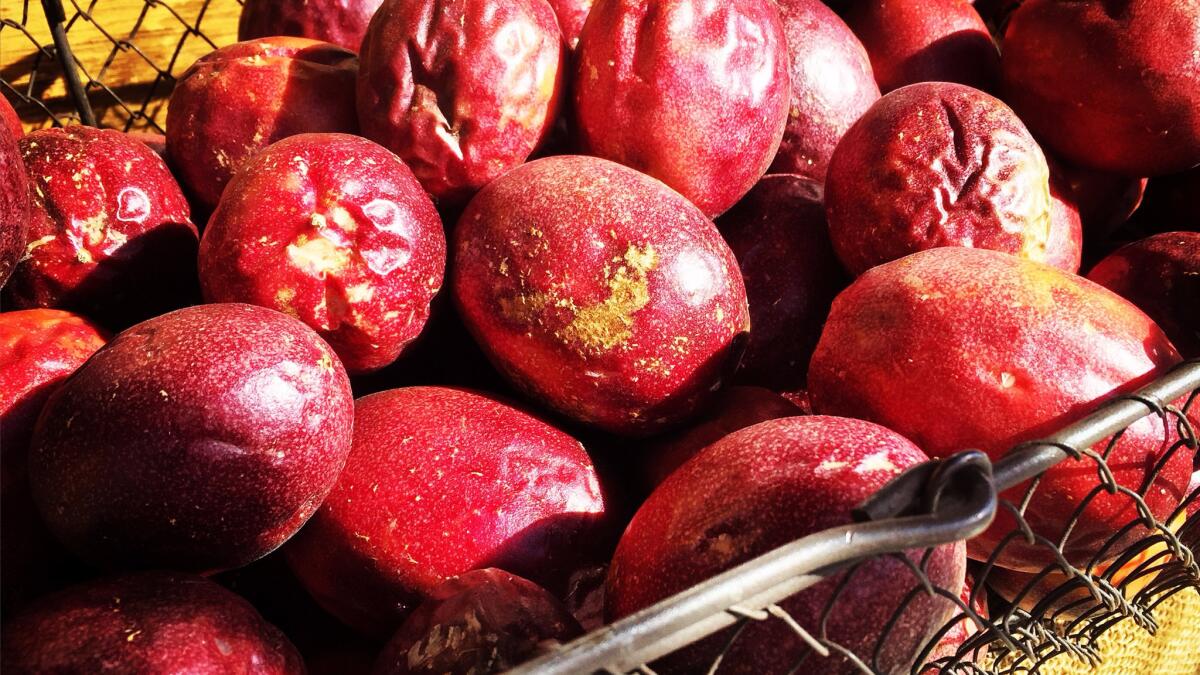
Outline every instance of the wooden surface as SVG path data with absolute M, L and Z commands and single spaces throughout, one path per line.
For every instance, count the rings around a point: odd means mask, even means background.
M 217 47 L 236 42 L 236 26 L 241 7 L 240 0 L 63 0 L 68 22 L 68 39 L 83 70 L 80 78 L 97 80 L 89 88 L 89 99 L 102 126 L 150 132 L 165 127 L 166 101 L 173 83 L 172 77 L 181 74 L 195 59 Z M 39 0 L 0 0 L 0 78 L 11 88 L 0 86 L 29 129 L 51 125 L 51 113 L 64 121 L 75 117 L 75 108 L 68 95 L 57 60 L 40 52 L 40 45 L 53 51 L 53 41 Z M 13 90 L 44 102 L 50 112 L 13 94 Z

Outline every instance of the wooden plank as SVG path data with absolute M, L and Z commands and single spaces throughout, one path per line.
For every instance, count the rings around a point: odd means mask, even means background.
M 85 77 L 95 81 L 89 88 L 89 99 L 102 126 L 151 132 L 165 127 L 166 103 L 175 78 L 195 60 L 213 49 L 236 41 L 236 26 L 241 7 L 240 0 L 64 0 L 68 21 L 68 38 Z M 38 0 L 0 0 L 0 79 L 21 94 L 37 98 L 64 121 L 76 115 L 57 62 L 38 48 L 53 48 L 53 42 Z M 9 89 L 1 86 L 29 129 L 51 125 L 54 119 L 42 108 L 13 96 Z

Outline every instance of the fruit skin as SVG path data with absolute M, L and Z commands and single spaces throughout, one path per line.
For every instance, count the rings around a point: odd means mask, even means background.
M 791 86 L 790 106 L 785 132 L 778 152 L 767 173 L 797 173 L 822 185 L 826 177 L 829 160 L 837 143 L 847 130 L 880 96 L 868 55 L 862 44 L 841 19 L 819 0 L 780 0 L 778 4 L 788 48 Z
M 1048 155 L 1047 159 L 1050 165 L 1052 198 L 1057 188 L 1062 199 L 1073 205 L 1078 211 L 1082 225 L 1090 240 L 1105 238 L 1130 218 L 1139 207 L 1147 186 L 1147 178 L 1132 178 L 1106 172 L 1072 166 L 1060 160 L 1056 160 Z
M 1028 0 L 1012 14 L 1003 39 L 1002 82 L 1004 97 L 1041 141 L 1065 159 L 1079 165 L 1132 176 L 1152 176 L 1184 170 L 1200 162 L 1200 66 L 1194 56 L 1200 45 L 1200 0 L 1130 0 L 1126 2 Z
M 809 369 L 809 388 L 816 413 L 844 414 L 874 421 L 905 435 L 936 458 L 968 448 L 980 449 L 997 459 L 1019 443 L 1045 436 L 1084 416 L 1111 396 L 1134 391 L 1179 362 L 1179 355 L 1159 328 L 1132 304 L 1094 283 L 1056 269 L 997 252 L 964 248 L 942 248 L 915 254 L 867 272 L 836 299 Z M 1094 461 L 1066 459 L 1045 474 L 1024 515 L 1035 532 L 1057 542 L 1069 517 L 1098 481 Z M 1152 415 L 1128 427 L 1107 461 L 1118 484 L 1138 491 L 1153 465 L 1170 450 L 1161 421 Z M 1083 509 L 1063 552 L 1074 564 L 1089 558 L 1110 535 L 1137 517 L 1131 500 L 1124 495 L 1100 493 Z M 1175 452 L 1145 492 L 1145 501 L 1156 518 L 1170 513 L 1183 496 L 1192 466 L 1187 452 Z M 1054 560 L 1048 548 L 1013 538 L 998 556 L 998 564 L 1015 569 L 1038 569 Z M 1015 525 L 1008 509 L 1000 509 L 991 528 L 967 543 L 970 555 L 984 560 Z M 1006 490 L 1002 497 L 1020 504 L 1026 484 Z M 1141 528 L 1131 528 L 1130 541 L 1145 535 Z
M 5 132 L 0 132 L 0 288 L 4 287 L 25 250 L 27 241 L 28 223 L 30 216 L 30 190 L 28 178 L 18 141 L 19 136 L 10 136 Z
M 317 601 L 340 620 L 369 635 L 386 636 L 445 579 L 481 567 L 499 567 L 552 589 L 560 589 L 574 569 L 595 562 L 605 515 L 605 502 L 591 461 L 579 442 L 530 414 L 480 393 L 441 387 L 414 387 L 381 392 L 357 400 L 353 449 L 335 488 L 311 522 L 284 550 L 291 568 Z
M 585 153 L 613 160 L 658 178 L 694 203 L 710 218 L 723 212 L 739 200 L 769 168 L 780 145 L 792 95 L 787 44 L 778 10 L 772 0 L 729 0 L 718 4 L 696 0 L 597 0 L 578 43 L 574 101 L 580 143 Z
M 241 11 L 238 26 L 238 40 L 242 41 L 275 36 L 293 36 L 323 41 L 337 45 L 354 52 L 358 51 L 370 20 L 383 0 L 246 0 Z
M 568 581 L 567 589 L 563 597 L 563 603 L 572 617 L 576 619 L 584 632 L 591 632 L 604 626 L 604 589 L 607 570 L 607 559 L 603 563 L 579 569 Z
M 73 126 L 65 128 L 37 130 L 21 138 L 20 147 L 30 180 L 30 224 L 26 252 L 5 289 L 6 306 L 20 308 L 51 307 L 76 311 L 102 320 L 113 327 L 122 327 L 191 302 L 196 295 L 195 260 L 198 238 L 187 201 L 165 163 L 145 145 L 117 131 Z
M 23 614 L 4 625 L 2 659 L 4 672 L 13 674 L 118 672 L 125 673 L 234 673 L 260 675 L 301 675 L 305 669 L 298 653 L 279 630 L 265 621 L 248 602 L 210 581 L 197 576 L 168 572 L 145 572 L 89 582 L 44 598 Z
M 350 374 L 373 371 L 392 363 L 420 332 L 428 318 L 432 299 L 442 285 L 447 245 L 437 210 L 405 164 L 385 149 L 363 138 L 339 134 L 302 134 L 278 142 L 247 161 L 228 186 L 207 227 L 200 248 L 200 279 L 205 299 L 211 302 L 245 302 L 275 309 L 304 321 L 332 346 Z
M 1000 61 L 999 51 L 980 15 L 968 0 L 863 0 L 850 4 L 844 18 L 869 53 L 872 68 L 880 90 L 885 93 L 916 82 L 954 82 L 987 91 L 994 90 L 998 76 Z
M 353 383 L 356 395 L 361 396 L 403 386 L 434 385 L 467 388 L 515 398 L 519 395 L 491 365 L 487 357 L 468 332 L 454 307 L 452 295 L 449 291 L 440 292 L 432 301 L 429 320 L 417 339 L 406 348 L 399 359 L 390 366 L 370 374 L 355 376 Z
M 903 470 L 927 460 L 925 454 L 900 435 L 868 422 L 835 417 L 795 417 L 767 421 L 733 433 L 712 445 L 677 470 L 647 500 L 622 536 L 610 569 L 607 591 L 609 617 L 616 620 L 796 538 L 851 522 L 850 510 Z M 871 664 L 871 654 L 881 632 L 907 594 L 919 583 L 904 563 L 892 558 L 877 558 L 857 570 L 837 602 L 825 628 L 827 638 L 848 648 L 882 673 L 907 672 L 920 647 L 952 616 L 953 602 L 919 593 L 890 633 L 877 664 Z M 720 673 L 787 672 L 807 648 L 782 621 L 750 623 L 726 655 Z M 845 573 L 833 576 L 780 604 L 805 629 L 817 632 L 824 608 Z M 941 588 L 961 588 L 965 571 L 964 547 L 961 542 L 934 548 L 926 569 L 932 583 Z M 657 672 L 703 672 L 724 642 L 727 632 L 654 664 Z M 860 672 L 853 665 L 837 656 L 814 663 L 823 674 Z M 914 563 L 921 564 L 922 550 L 905 553 Z
M 1016 115 L 997 98 L 963 85 L 935 82 L 910 85 L 883 96 L 846 134 L 834 152 L 826 185 L 826 207 L 831 238 L 840 260 L 855 276 L 874 266 L 922 250 L 944 246 L 972 246 L 1011 253 L 1041 262 L 1054 255 L 1048 248 L 1050 225 L 1049 170 L 1043 153 Z
M 1071 273 L 1079 273 L 1083 255 L 1084 231 L 1079 208 L 1073 199 L 1069 186 L 1063 184 L 1058 175 L 1051 168 L 1050 187 L 1051 206 L 1050 211 L 1050 230 L 1047 242 L 1047 264 Z
M 1185 358 L 1200 357 L 1200 232 L 1170 232 L 1158 234 L 1124 246 L 1101 261 L 1088 273 L 1087 278 L 1103 286 L 1134 303 L 1158 324 Z
M 24 129 L 19 117 L 12 105 L 5 97 L 0 96 L 0 124 L 4 125 L 1 127 L 9 131 L 13 140 L 18 140 L 25 134 Z
M 121 333 L 97 353 L 50 397 L 37 424 L 30 459 L 30 477 L 34 499 L 52 532 L 75 554 L 102 567 L 163 567 L 204 572 L 242 566 L 277 548 L 307 520 L 331 489 L 350 448 L 353 403 L 348 378 L 332 350 L 302 323 L 272 310 L 242 304 L 213 304 L 183 309 L 143 322 Z
M 167 149 L 189 193 L 206 213 L 215 208 L 224 188 L 243 161 L 280 139 L 301 133 L 322 132 L 357 133 L 358 125 L 354 102 L 358 62 L 354 52 L 331 44 L 297 37 L 270 37 L 228 45 L 199 58 L 179 79 L 168 106 Z
M 759 387 L 747 386 L 734 386 L 720 391 L 717 399 L 698 423 L 651 441 L 641 462 L 642 480 L 648 492 L 660 484 L 679 467 L 713 443 L 736 431 L 770 419 L 805 415 L 799 406 L 773 391 Z
M 50 309 L 33 309 L 0 313 L 0 431 L 0 444 L 6 457 L 27 449 L 37 417 L 51 392 L 108 340 L 106 332 L 83 317 L 65 311 Z
M 448 579 L 436 588 L 429 597 L 402 625 L 380 655 L 373 671 L 374 675 L 441 675 L 445 673 L 471 673 L 475 675 L 504 672 L 536 655 L 543 641 L 554 640 L 564 643 L 583 633 L 581 627 L 552 594 L 532 582 L 491 567 Z
M 1200 512 L 1200 468 L 1197 468 L 1192 474 L 1187 490 L 1187 496 L 1192 497 L 1191 501 L 1183 505 L 1183 518 L 1185 521 L 1193 517 Z
M 49 395 L 94 352 L 105 344 L 107 337 L 104 331 L 82 317 L 58 310 L 37 309 L 0 313 L 0 502 L 0 531 L 4 532 L 0 557 L 2 587 L 0 591 L 5 615 L 47 589 L 68 572 L 69 565 L 63 552 L 41 522 L 30 493 L 28 477 L 28 451 L 35 421 Z
M 453 292 L 465 324 L 499 370 L 524 391 L 571 418 L 622 435 L 649 435 L 684 420 L 699 408 L 736 364 L 749 322 L 744 286 L 734 257 L 712 223 L 682 197 L 654 179 L 606 160 L 579 156 L 559 156 L 528 163 L 489 185 L 470 204 L 455 229 Z
M 568 47 L 572 50 L 576 48 L 583 26 L 595 0 L 549 0 L 550 4 L 554 10 L 564 39 Z
M 819 183 L 792 175 L 769 175 L 764 177 L 746 197 L 717 221 L 718 228 L 737 258 L 747 292 L 752 327 L 745 355 L 735 378 L 736 382 L 786 391 L 804 388 L 808 364 L 833 298 L 850 282 L 837 260 L 831 244 L 822 203 L 822 191 Z
M 461 205 L 487 183 L 526 161 L 553 127 L 564 88 L 565 47 L 552 7 L 544 0 L 386 0 L 378 11 L 363 42 L 358 83 L 358 112 L 363 134 L 391 150 L 407 163 L 426 190 L 438 201 Z
M 142 143 L 148 147 L 165 162 L 169 161 L 167 156 L 166 143 L 166 136 L 162 134 L 150 132 L 126 132 L 127 136 Z

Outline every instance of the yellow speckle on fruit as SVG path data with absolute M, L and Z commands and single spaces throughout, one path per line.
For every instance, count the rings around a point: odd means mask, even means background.
M 672 341 L 671 349 L 678 354 L 683 355 L 687 353 L 690 340 L 687 336 L 675 336 Z
M 624 344 L 632 335 L 633 315 L 650 303 L 647 274 L 657 266 L 658 257 L 652 246 L 641 248 L 630 246 L 624 254 L 625 265 L 619 266 L 608 280 L 609 295 L 602 303 L 578 309 L 570 323 L 559 332 L 559 337 L 579 345 L 586 351 L 595 352 L 607 351 Z
M 82 236 L 84 240 L 88 245 L 95 246 L 104 241 L 107 228 L 107 219 L 103 213 L 100 213 L 81 221 L 74 221 L 73 224 Z
M 29 243 L 26 248 L 24 258 L 29 258 L 37 248 L 48 244 L 56 239 L 56 235 L 47 235 Z
M 277 309 L 284 313 L 294 317 L 299 316 L 292 304 L 296 294 L 294 289 L 288 288 L 282 288 L 275 294 L 275 301 Z
M 605 301 L 585 307 L 577 307 L 572 298 L 559 296 L 554 292 L 534 292 L 500 299 L 501 310 L 508 319 L 527 325 L 541 322 L 546 309 L 551 307 L 564 310 L 572 315 L 571 321 L 553 334 L 559 339 L 574 346 L 582 353 L 601 353 L 624 345 L 632 335 L 633 315 L 649 304 L 648 273 L 658 264 L 658 257 L 652 246 L 641 248 L 630 246 L 621 259 L 625 262 L 614 271 L 606 271 L 605 275 L 609 293 Z
M 333 361 L 329 354 L 323 354 L 320 358 L 317 363 L 318 366 L 324 370 L 328 371 L 332 371 L 334 366 Z

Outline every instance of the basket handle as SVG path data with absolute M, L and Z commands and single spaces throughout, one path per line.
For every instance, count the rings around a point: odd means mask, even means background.
M 84 125 L 97 126 L 97 121 L 83 85 L 80 79 L 73 52 L 66 34 L 65 26 L 66 14 L 61 0 L 42 0 L 41 2 L 56 49 L 56 55 L 62 69 L 68 90 Z

